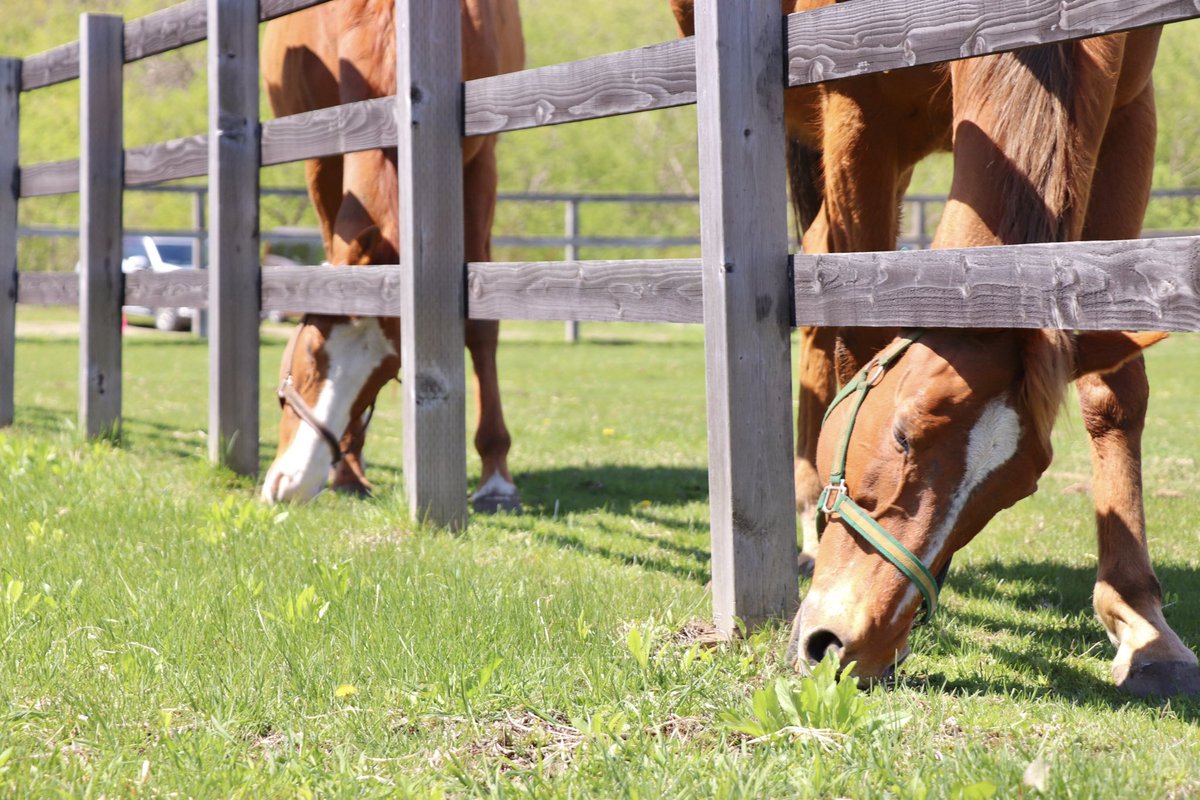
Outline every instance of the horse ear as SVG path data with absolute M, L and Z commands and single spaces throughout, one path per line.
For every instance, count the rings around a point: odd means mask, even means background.
M 380 229 L 377 225 L 372 225 L 361 231 L 349 244 L 345 264 L 349 266 L 363 266 L 371 263 L 371 255 L 382 237 Z
M 1108 373 L 1116 370 L 1137 356 L 1146 348 L 1166 338 L 1168 334 L 1161 332 L 1097 331 L 1076 333 L 1074 337 L 1076 354 L 1075 359 L 1074 378 L 1093 373 Z

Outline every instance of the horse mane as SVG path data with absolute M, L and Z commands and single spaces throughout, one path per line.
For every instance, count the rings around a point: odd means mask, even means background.
M 1074 370 L 1074 345 L 1069 332 L 1051 329 L 1029 331 L 1023 352 L 1024 374 L 1020 387 L 1022 404 L 1029 410 L 1035 435 L 1049 453 L 1051 433 L 1059 411 L 1066 399 L 1066 387 L 1070 383 Z
M 1064 42 L 983 58 L 973 63 L 962 102 L 990 116 L 988 128 L 997 150 L 998 195 L 1007 199 L 997 235 L 1004 244 L 1065 241 L 1071 238 L 1076 216 L 1086 203 L 1086 198 L 1076 198 L 1073 178 L 1079 171 L 1078 149 L 1072 126 L 1075 79 L 1075 46 Z

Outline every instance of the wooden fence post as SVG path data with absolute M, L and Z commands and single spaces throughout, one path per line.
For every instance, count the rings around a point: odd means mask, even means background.
M 260 147 L 258 68 L 258 3 L 241 0 L 207 0 L 209 100 L 209 457 L 244 475 L 257 474 L 259 442 L 259 327 L 260 289 L 259 212 L 258 204 Z
M 785 147 L 783 120 L 784 28 L 778 0 L 701 0 L 697 5 L 696 32 L 698 109 L 700 153 L 702 252 L 708 411 L 709 469 L 714 617 L 719 630 L 732 634 L 737 617 L 751 627 L 769 617 L 791 615 L 799 601 L 793 476 L 790 367 L 791 283 L 789 279 Z
M 120 435 L 122 402 L 122 356 L 121 321 L 124 286 L 122 269 L 123 199 L 123 20 L 118 16 L 83 14 L 80 19 L 81 134 L 79 191 L 80 195 L 80 410 L 80 428 L 90 437 Z
M 403 274 L 400 303 L 403 375 L 404 470 L 410 506 L 416 519 L 451 528 L 463 528 L 467 518 L 464 330 L 465 312 L 462 160 L 463 106 L 461 74 L 460 4 L 452 0 L 396 0 L 398 174 L 400 215 L 400 258 Z
M 0 59 L 0 427 L 11 426 L 14 416 L 15 351 L 15 327 L 17 284 L 17 264 L 19 123 L 20 78 L 21 61 L 17 59 Z

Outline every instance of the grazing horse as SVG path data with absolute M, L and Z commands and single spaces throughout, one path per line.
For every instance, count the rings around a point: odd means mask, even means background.
M 266 476 L 261 496 L 268 502 L 309 499 L 322 490 L 332 469 L 334 488 L 368 491 L 361 454 L 371 411 L 380 388 L 398 375 L 400 320 L 308 314 L 292 336 L 281 364 L 279 451 Z M 262 70 L 272 108 L 279 117 L 396 93 L 394 5 L 393 0 L 338 0 L 269 22 L 262 49 Z M 309 193 L 319 218 L 328 261 L 337 265 L 398 264 L 398 192 L 396 150 L 391 148 L 309 160 L 305 165 Z M 506 463 L 511 439 L 504 423 L 496 367 L 498 322 L 467 321 L 465 336 L 475 370 L 477 425 L 475 445 L 482 459 L 481 485 L 471 499 L 477 512 L 519 508 L 519 496 Z M 522 69 L 524 50 L 517 0 L 461 0 L 462 68 L 464 81 Z M 490 261 L 490 238 L 497 191 L 496 136 L 463 139 L 464 227 L 466 260 Z
M 998 511 L 1033 493 L 1051 458 L 1050 433 L 1068 383 L 1075 380 L 1091 447 L 1100 557 L 1093 606 L 1117 651 L 1112 672 L 1118 686 L 1138 696 L 1200 692 L 1198 660 L 1164 620 L 1161 591 L 1147 551 L 1141 480 L 1141 440 L 1149 391 L 1141 351 L 1163 334 L 1071 333 L 1046 329 L 901 332 L 865 335 L 842 331 L 835 360 L 840 379 L 853 382 L 858 367 L 867 370 L 853 400 L 831 407 L 817 446 L 820 475 L 836 475 L 820 504 L 831 511 L 818 553 L 813 582 L 794 623 L 792 657 L 800 667 L 835 652 L 864 679 L 886 677 L 908 652 L 907 639 L 920 608 L 930 615 L 936 604 L 935 575 L 944 575 L 952 554 L 973 538 Z M 933 244 L 936 248 L 1138 237 L 1151 185 L 1156 127 L 1151 72 L 1161 30 L 1144 30 L 959 62 L 950 66 L 954 171 L 951 193 Z
M 952 554 L 977 534 L 998 511 L 1031 494 L 1051 458 L 1049 434 L 1069 381 L 1075 380 L 1093 455 L 1093 486 L 1100 554 L 1093 608 L 1117 649 L 1112 671 L 1117 685 L 1137 695 L 1200 692 L 1198 660 L 1169 627 L 1162 614 L 1161 590 L 1148 558 L 1141 488 L 1140 444 L 1149 391 L 1141 351 L 1162 335 L 1009 330 L 901 332 L 881 329 L 809 329 L 802 332 L 797 464 L 798 506 L 829 508 L 810 590 L 795 620 L 788 659 L 800 669 L 834 652 L 863 679 L 886 677 L 907 654 L 907 640 L 920 608 L 930 615 Z M 1160 30 L 1146 30 L 931 67 L 836 81 L 786 93 L 792 194 L 808 252 L 892 249 L 897 235 L 899 202 L 915 162 L 933 150 L 952 147 L 955 177 L 934 248 L 1138 237 L 1149 194 L 1156 130 L 1151 72 Z M 691 0 L 671 0 L 683 33 L 689 33 Z M 806 10 L 808 3 L 783 0 L 783 12 Z M 852 392 L 842 400 L 833 393 L 839 379 Z

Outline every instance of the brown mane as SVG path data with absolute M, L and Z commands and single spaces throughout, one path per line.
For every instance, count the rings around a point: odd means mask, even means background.
M 1031 331 L 1024 352 L 1024 373 L 1020 389 L 1022 405 L 1029 409 L 1031 421 L 1039 443 L 1050 453 L 1051 433 L 1060 409 L 1064 404 L 1067 386 L 1074 371 L 1074 345 L 1068 332 L 1048 329 Z
M 993 168 L 999 172 L 996 195 L 1007 200 L 996 234 L 1003 243 L 1055 242 L 1069 240 L 1078 228 L 1077 218 L 1084 204 L 1072 194 L 1079 168 L 1077 144 L 1071 126 L 1073 87 L 1075 80 L 1074 48 L 1067 44 L 1057 44 L 1014 52 L 978 61 L 970 88 L 964 95 L 966 106 L 986 110 L 989 116 L 989 132 L 997 154 Z M 955 136 L 963 133 L 964 122 Z

